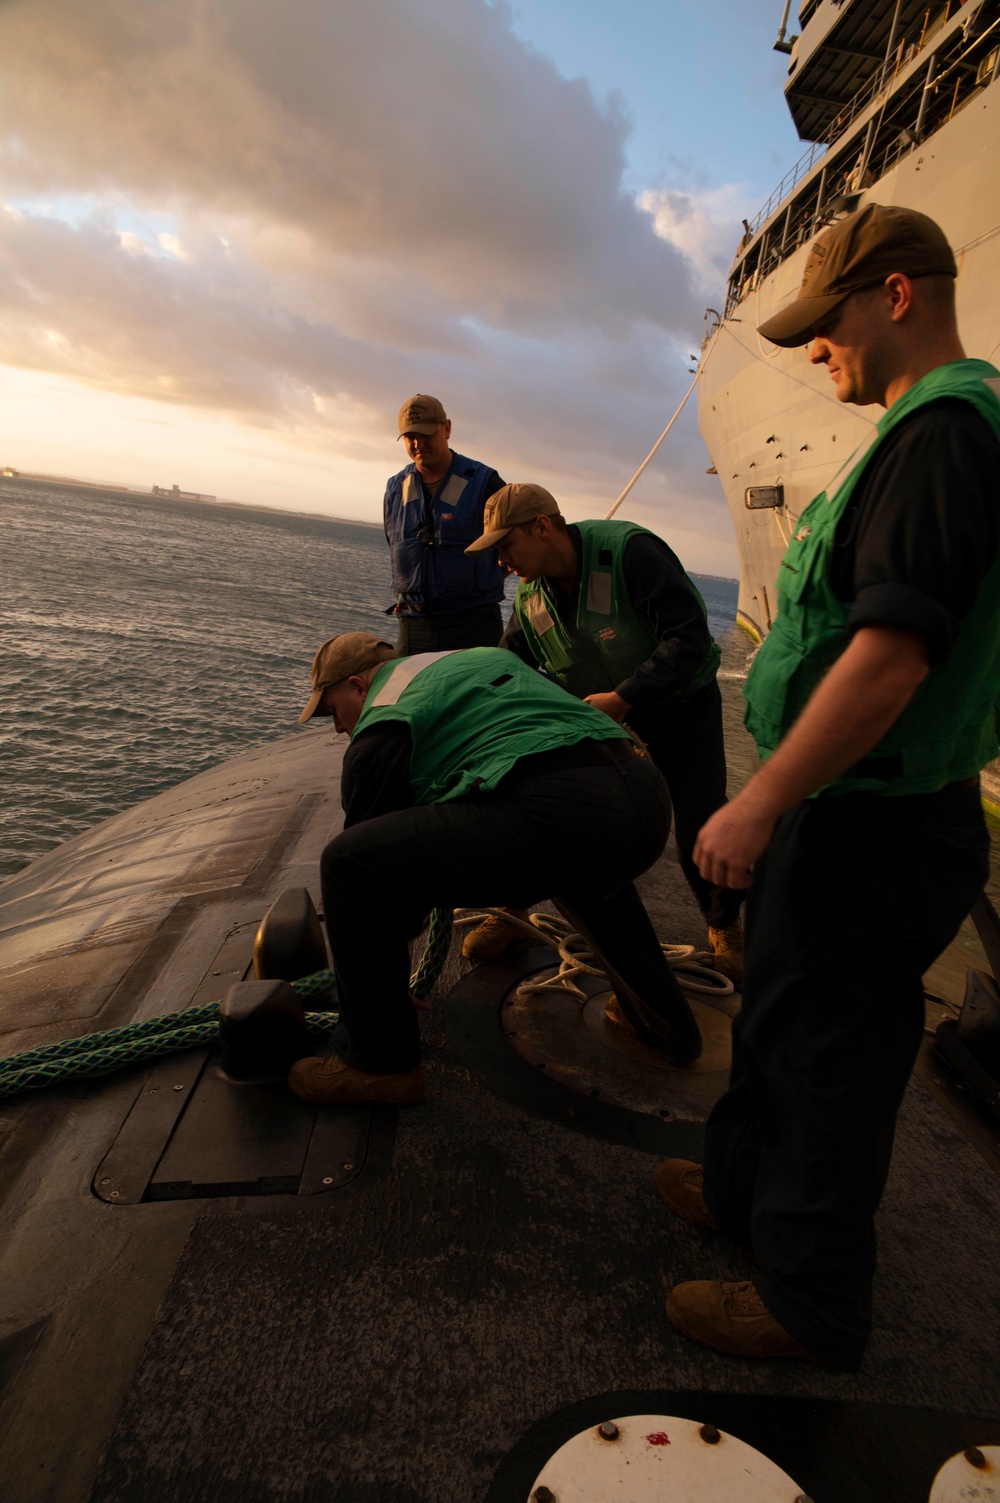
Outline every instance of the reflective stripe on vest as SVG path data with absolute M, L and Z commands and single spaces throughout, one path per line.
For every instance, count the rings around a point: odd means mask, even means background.
M 408 726 L 412 737 L 410 780 L 416 803 L 441 802 L 494 789 L 521 758 L 588 740 L 628 739 L 628 732 L 602 713 L 577 700 L 507 651 L 495 648 L 475 648 L 390 661 L 377 670 L 353 734 L 357 736 L 384 721 L 401 722 Z
M 445 652 L 416 654 L 397 662 L 372 701 L 373 708 L 396 704 L 404 691 L 421 672 L 432 663 L 451 655 L 457 648 Z

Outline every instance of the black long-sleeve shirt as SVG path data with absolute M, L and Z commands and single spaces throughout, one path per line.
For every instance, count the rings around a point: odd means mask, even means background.
M 369 728 L 352 740 L 344 759 L 341 777 L 341 798 L 346 828 L 384 814 L 411 807 L 414 801 L 410 775 L 410 767 L 413 745 L 410 727 L 404 721 L 384 721 Z
M 638 710 L 654 710 L 686 692 L 701 667 L 712 641 L 703 609 L 676 555 L 663 540 L 650 533 L 637 533 L 626 543 L 622 563 L 624 581 L 636 613 L 646 614 L 658 643 L 649 658 L 638 665 L 630 676 L 616 687 L 616 692 Z M 567 529 L 578 558 L 577 578 L 570 592 L 559 592 L 550 580 L 545 580 L 545 587 L 567 629 L 574 629 L 579 596 L 581 544 L 579 528 L 571 524 Z M 514 612 L 500 643 L 534 668 L 539 666 Z
M 841 601 L 853 602 L 848 629 L 883 625 L 913 631 L 926 638 L 932 666 L 948 659 L 961 624 L 1000 548 L 1000 441 L 987 421 L 966 401 L 944 397 L 918 409 L 891 431 L 860 480 L 837 527 L 829 583 Z

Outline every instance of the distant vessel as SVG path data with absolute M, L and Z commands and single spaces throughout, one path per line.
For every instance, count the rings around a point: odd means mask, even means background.
M 177 499 L 199 502 L 215 502 L 216 498 L 214 495 L 184 491 L 175 484 L 170 488 L 155 485 L 152 487 L 151 494 L 158 497 Z
M 786 2 L 776 49 L 790 55 L 785 97 L 800 136 L 812 144 L 746 229 L 735 256 L 722 314 L 709 310 L 711 325 L 702 350 L 698 422 L 728 501 L 740 555 L 739 623 L 760 641 L 773 623 L 776 570 L 802 510 L 834 475 L 875 424 L 881 410 L 845 407 L 833 397 L 825 370 L 811 366 L 803 349 L 781 350 L 757 336 L 757 326 L 794 298 L 810 246 L 823 226 L 871 201 L 920 209 L 942 224 L 960 264 L 957 291 L 960 330 L 968 355 L 992 360 L 1000 346 L 1000 200 L 997 165 L 1000 155 L 1000 0 L 954 0 L 928 5 L 926 0 L 804 0 L 799 13 L 801 36 L 784 40 L 790 4 Z

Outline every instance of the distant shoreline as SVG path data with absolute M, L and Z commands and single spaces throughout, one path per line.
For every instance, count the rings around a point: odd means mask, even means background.
M 157 494 L 121 484 L 42 476 L 0 474 L 0 488 L 5 484 L 23 485 L 40 488 L 102 494 L 151 503 L 168 501 L 179 502 L 192 507 L 217 508 L 292 517 L 307 520 L 329 521 L 384 531 L 381 522 L 317 512 L 296 510 L 214 497 L 197 498 L 192 494 Z M 739 584 L 737 579 L 690 569 L 689 573 L 700 579 L 716 580 L 730 584 Z
M 339 522 L 382 530 L 380 522 L 319 512 L 303 511 L 221 498 L 197 495 L 193 493 L 173 495 L 168 492 L 155 493 L 119 483 L 82 480 L 68 477 L 43 476 L 17 473 L 13 474 L 0 474 L 0 486 L 8 484 L 51 490 L 69 490 L 77 493 L 106 495 L 150 503 L 179 502 L 192 507 L 219 508 L 293 517 L 301 519 Z

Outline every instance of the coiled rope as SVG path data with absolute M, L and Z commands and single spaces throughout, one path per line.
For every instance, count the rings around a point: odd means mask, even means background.
M 182 1010 L 30 1050 L 0 1059 L 0 1098 L 65 1080 L 97 1077 L 174 1052 L 213 1045 L 218 1039 L 220 999 Z M 450 909 L 436 909 L 429 915 L 427 943 L 409 984 L 412 994 L 421 999 L 431 990 L 444 964 L 452 937 L 453 917 Z M 329 993 L 335 981 L 333 970 L 326 969 L 289 983 L 302 1001 Z M 306 1027 L 320 1040 L 329 1033 L 339 1016 L 335 1011 L 305 1012 Z
M 561 915 L 533 912 L 526 921 L 504 908 L 455 910 L 455 926 L 477 925 L 490 916 L 497 916 L 535 941 L 540 940 L 556 949 L 560 961 L 558 970 L 542 980 L 526 979 L 520 983 L 519 992 L 523 995 L 534 995 L 557 990 L 568 991 L 582 1002 L 587 1002 L 587 996 L 575 979 L 583 974 L 606 979 L 606 974 L 585 941 Z M 661 948 L 668 963 L 682 980 L 683 989 L 691 993 L 720 997 L 733 994 L 733 982 L 713 968 L 711 954 L 689 945 L 677 945 L 661 942 Z

